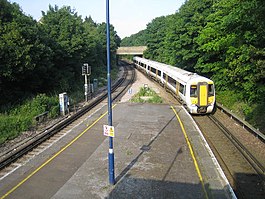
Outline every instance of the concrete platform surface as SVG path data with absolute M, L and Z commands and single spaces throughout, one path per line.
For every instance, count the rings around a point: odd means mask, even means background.
M 197 128 L 185 110 L 181 107 L 175 107 L 176 112 L 180 117 L 192 145 L 202 175 L 202 179 L 200 179 L 193 159 L 181 128 L 175 114 L 169 105 L 138 104 L 130 103 L 120 103 L 113 109 L 113 124 L 115 128 L 114 148 L 115 160 L 115 167 L 116 185 L 109 185 L 108 174 L 108 153 L 109 141 L 107 137 L 93 153 L 61 188 L 57 192 L 52 199 L 81 198 L 186 198 L 235 198 L 233 193 L 214 158 Z

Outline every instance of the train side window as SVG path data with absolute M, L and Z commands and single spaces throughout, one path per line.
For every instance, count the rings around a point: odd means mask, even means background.
M 208 96 L 214 96 L 214 85 L 212 84 L 208 84 Z
M 168 76 L 168 80 L 169 84 L 171 84 L 175 89 L 176 85 L 176 79 L 175 81 L 172 77 Z
M 151 67 L 151 72 L 155 74 L 156 74 L 156 69 Z
M 179 90 L 180 93 L 184 94 L 184 85 L 180 83 Z
M 158 70 L 158 76 L 161 76 L 161 72 L 162 71 Z
M 190 97 L 198 97 L 197 92 L 197 85 L 191 85 L 190 92 Z

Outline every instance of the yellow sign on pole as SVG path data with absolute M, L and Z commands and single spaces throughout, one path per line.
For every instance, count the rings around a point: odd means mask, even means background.
M 104 135 L 110 137 L 115 137 L 114 128 L 113 126 L 104 125 L 103 128 Z

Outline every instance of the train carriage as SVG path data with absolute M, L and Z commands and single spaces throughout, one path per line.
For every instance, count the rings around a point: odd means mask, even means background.
M 190 113 L 195 114 L 210 113 L 213 111 L 215 102 L 215 94 L 214 85 L 213 81 L 207 78 L 191 72 L 175 67 L 165 64 L 153 61 L 138 57 L 134 57 L 134 62 L 136 67 L 143 71 L 148 75 L 149 75 L 169 89 L 176 94 L 183 103 L 187 108 Z

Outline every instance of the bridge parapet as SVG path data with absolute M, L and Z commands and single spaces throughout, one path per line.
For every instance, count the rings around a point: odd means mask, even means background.
M 147 48 L 147 46 L 134 46 L 130 47 L 119 47 L 116 52 L 117 55 L 143 55 L 143 53 Z

